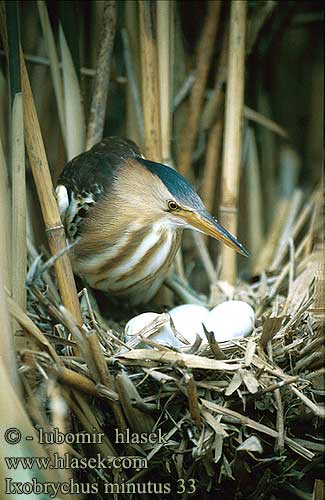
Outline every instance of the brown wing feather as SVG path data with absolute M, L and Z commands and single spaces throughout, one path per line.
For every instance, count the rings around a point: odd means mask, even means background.
M 101 197 L 108 194 L 110 187 L 114 181 L 117 168 L 128 158 L 133 158 L 140 157 L 141 153 L 137 145 L 132 141 L 128 139 L 119 137 L 109 137 L 104 139 L 88 151 L 81 154 L 66 164 L 58 180 L 58 187 L 57 192 L 58 202 L 61 209 L 61 214 L 65 224 L 68 237 L 73 240 L 79 236 L 82 231 L 82 225 L 84 220 Z M 62 190 L 61 186 L 65 187 L 66 191 Z

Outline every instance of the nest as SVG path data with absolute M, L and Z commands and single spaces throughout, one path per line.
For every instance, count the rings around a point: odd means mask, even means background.
M 50 261 L 43 264 L 41 258 L 32 259 L 28 277 L 28 300 L 29 320 L 10 302 L 11 312 L 28 333 L 28 344 L 20 350 L 20 371 L 28 395 L 28 410 L 35 424 L 49 430 L 55 426 L 63 432 L 105 434 L 102 442 L 87 444 L 60 444 L 60 452 L 85 459 L 97 454 L 109 461 L 116 457 L 128 457 L 127 467 L 100 468 L 75 471 L 75 477 L 79 484 L 88 483 L 99 485 L 100 498 L 105 498 L 104 491 L 117 494 L 122 498 L 143 498 L 144 493 L 155 493 L 156 498 L 164 498 L 170 488 L 172 498 L 178 488 L 185 487 L 185 494 L 201 495 L 204 491 L 207 499 L 221 493 L 226 498 L 270 498 L 285 490 L 294 497 L 312 489 L 321 467 L 321 422 L 325 415 L 321 400 L 324 393 L 323 342 L 323 291 L 324 269 L 321 265 L 322 252 L 316 238 L 315 249 L 297 262 L 289 260 L 286 272 L 263 275 L 253 285 L 243 284 L 231 290 L 218 281 L 211 294 L 215 303 L 230 297 L 250 302 L 257 312 L 255 329 L 250 337 L 219 343 L 210 334 L 208 348 L 198 342 L 183 352 L 154 343 L 150 338 L 170 317 L 164 312 L 142 331 L 136 340 L 125 342 L 123 322 L 118 324 L 103 318 L 90 291 L 86 289 L 79 293 L 84 326 L 78 326 L 71 314 L 60 305 Z M 148 348 L 135 348 L 139 341 Z M 44 407 L 49 409 L 48 416 L 44 415 Z M 290 272 L 295 267 L 295 276 Z

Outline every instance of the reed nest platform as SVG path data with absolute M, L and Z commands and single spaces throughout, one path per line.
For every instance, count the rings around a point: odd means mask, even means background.
M 260 500 L 324 500 L 324 316 L 324 190 L 321 167 L 323 160 L 323 5 L 317 1 L 234 0 L 184 1 L 16 2 L 0 2 L 0 427 L 0 498 L 126 500 Z M 208 210 L 250 250 L 247 259 L 197 233 L 187 231 L 172 269 L 154 302 L 133 309 L 91 289 L 73 274 L 67 240 L 54 190 L 65 164 L 107 136 L 125 136 L 135 141 L 148 159 L 175 167 L 196 189 Z M 212 308 L 230 299 L 242 300 L 254 308 L 256 319 L 251 335 L 218 343 L 212 332 L 181 349 L 168 347 L 153 340 L 153 336 L 163 325 L 171 323 L 169 312 L 176 305 L 192 303 Z M 130 340 L 124 332 L 128 319 L 147 311 L 157 312 L 157 317 Z
M 192 497 L 216 498 L 220 493 L 226 498 L 282 498 L 284 492 L 291 498 L 309 498 L 308 491 L 317 492 L 324 448 L 321 441 L 325 410 L 323 405 L 324 383 L 324 312 L 322 298 L 324 281 L 323 252 L 316 223 L 313 229 L 314 246 L 310 253 L 302 251 L 298 260 L 290 259 L 280 273 L 265 274 L 252 285 L 243 283 L 232 288 L 219 281 L 212 293 L 213 301 L 218 302 L 231 297 L 247 301 L 257 310 L 256 325 L 251 336 L 217 344 L 212 338 L 208 347 L 202 347 L 199 342 L 182 352 L 156 344 L 149 339 L 168 319 L 168 314 L 163 313 L 139 334 L 139 340 L 149 347 L 136 349 L 136 341 L 124 342 L 124 322 L 113 324 L 102 316 L 91 293 L 84 289 L 79 294 L 84 327 L 79 327 L 72 316 L 57 300 L 57 291 L 50 261 L 46 263 L 39 257 L 32 259 L 28 279 L 28 317 L 11 300 L 8 307 L 11 313 L 24 328 L 26 347 L 19 349 L 19 369 L 27 395 L 27 410 L 34 423 L 50 431 L 51 425 L 65 431 L 105 433 L 104 441 L 98 444 L 72 445 L 74 458 L 100 453 L 102 457 L 129 456 L 145 459 L 143 467 L 113 472 L 108 470 L 84 471 L 78 470 L 76 476 L 80 482 L 124 484 L 115 490 L 124 498 L 150 498 L 148 481 L 154 483 L 159 498 L 167 498 L 161 485 L 170 485 L 172 496 L 181 478 L 190 492 L 194 483 L 196 492 Z M 302 242 L 308 241 L 311 235 L 310 221 L 304 225 Z M 116 440 L 116 430 L 125 433 L 127 444 Z M 59 445 L 60 452 L 73 453 L 69 445 Z M 154 443 L 137 442 L 152 433 Z M 312 210 L 321 211 L 320 199 L 316 197 Z M 46 447 L 50 457 L 56 448 Z

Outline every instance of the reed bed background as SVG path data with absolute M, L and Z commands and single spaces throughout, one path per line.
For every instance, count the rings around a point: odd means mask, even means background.
M 17 427 L 25 435 L 35 436 L 32 442 L 1 446 L 3 456 L 75 456 L 139 456 L 148 459 L 147 470 L 44 470 L 8 471 L 2 458 L 0 468 L 2 487 L 8 474 L 12 479 L 68 482 L 72 476 L 79 485 L 99 484 L 98 498 L 107 498 L 102 491 L 103 483 L 126 483 L 131 487 L 113 498 L 152 498 L 133 486 L 150 481 L 171 484 L 170 498 L 284 498 L 322 499 L 321 474 L 324 446 L 321 440 L 324 405 L 324 276 L 322 155 L 323 107 L 323 12 L 321 2 L 233 1 L 148 1 L 1 2 L 0 129 L 0 196 L 1 428 Z M 183 247 L 153 309 L 162 313 L 135 341 L 125 343 L 124 326 L 132 312 L 122 314 L 118 322 L 107 305 L 99 307 L 92 290 L 76 286 L 53 189 L 64 163 L 108 135 L 124 135 L 136 141 L 148 158 L 172 165 L 194 184 L 209 210 L 249 248 L 250 257 L 245 259 L 194 232 L 185 235 Z M 149 336 L 170 319 L 164 307 L 190 302 L 212 306 L 232 297 L 248 301 L 257 312 L 253 336 L 217 344 L 211 335 L 206 349 L 198 342 L 184 354 L 153 343 Z M 91 446 L 56 444 L 44 447 L 36 443 L 35 424 L 47 430 L 105 432 L 103 443 Z M 137 433 L 161 430 L 167 437 L 168 445 L 116 446 L 113 431 L 128 428 Z M 195 480 L 196 493 L 176 495 L 177 479 Z M 92 498 L 86 487 L 65 498 Z M 139 342 L 155 349 L 136 349 Z M 167 498 L 161 491 L 154 497 Z

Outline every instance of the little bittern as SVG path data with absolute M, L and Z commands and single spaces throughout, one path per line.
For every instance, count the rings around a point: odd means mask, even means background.
M 91 287 L 108 292 L 114 296 L 125 298 L 133 305 L 149 301 L 160 287 L 180 245 L 182 229 L 191 228 L 220 240 L 241 254 L 247 255 L 245 248 L 213 217 L 208 213 L 201 200 L 187 181 L 176 171 L 168 166 L 145 159 L 136 144 L 128 139 L 112 137 L 103 140 L 88 151 L 79 155 L 66 165 L 59 179 L 57 190 L 57 197 L 61 215 L 65 225 L 68 239 L 76 242 L 71 252 L 73 271 L 85 280 Z

